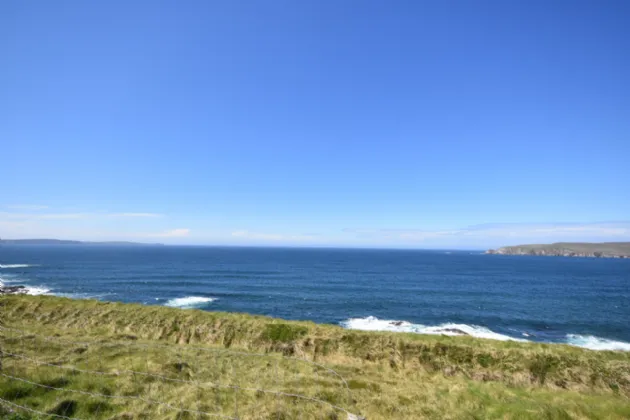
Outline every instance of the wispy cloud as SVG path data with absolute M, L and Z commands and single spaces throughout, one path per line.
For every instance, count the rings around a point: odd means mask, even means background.
M 164 228 L 161 221 L 155 223 L 152 219 L 161 218 L 163 214 L 148 212 L 124 212 L 90 211 L 68 212 L 58 211 L 54 212 L 50 209 L 46 211 L 34 211 L 24 210 L 20 212 L 0 211 L 0 235 L 4 237 L 21 238 L 46 237 L 65 239 L 94 240 L 112 240 L 125 239 L 134 240 L 151 237 L 174 238 L 187 236 L 190 231 L 186 229 L 175 229 L 159 232 L 160 228 Z M 157 231 L 159 233 L 143 232 L 135 229 L 140 226 Z M 140 219 L 148 221 L 140 223 Z
M 630 240 L 630 222 L 600 222 L 598 223 L 541 223 L 535 224 L 523 223 L 489 224 L 470 226 L 462 229 L 440 230 L 400 229 L 343 229 L 345 233 L 367 241 L 379 241 L 415 243 L 434 242 L 439 242 L 443 243 L 472 242 L 486 243 L 490 241 L 519 242 L 554 241 L 571 240 L 575 241 L 602 240 Z
M 4 212 L 0 212 L 0 218 L 16 220 L 44 220 L 67 219 L 80 219 L 88 217 L 90 213 L 22 213 Z
M 497 246 L 568 241 L 575 242 L 630 241 L 630 221 L 587 223 L 517 223 L 483 224 L 464 227 L 455 226 L 443 229 L 392 228 L 350 228 L 335 231 L 307 233 L 312 231 L 312 227 L 291 231 L 289 225 L 277 231 L 263 229 L 204 230 L 203 225 L 191 225 L 187 228 L 175 228 L 181 221 L 174 221 L 160 213 L 136 211 L 88 211 L 35 206 L 13 211 L 5 210 L 16 206 L 4 205 L 5 211 L 0 211 L 0 236 L 16 238 L 43 237 L 89 240 L 145 240 L 149 238 L 160 238 L 169 243 L 210 243 L 300 245 L 414 247 L 433 248 L 451 247 L 456 248 L 489 248 Z
M 597 223 L 558 223 L 536 224 L 501 224 L 472 226 L 462 231 L 462 235 L 510 236 L 513 237 L 543 237 L 547 238 L 562 237 L 610 237 L 610 238 L 630 236 L 630 222 L 601 222 Z
M 107 215 L 110 217 L 120 217 L 141 218 L 154 218 L 163 217 L 163 214 L 153 213 L 144 213 L 140 212 L 136 213 L 130 212 L 128 213 L 112 213 Z
M 239 230 L 231 233 L 231 237 L 237 238 L 258 241 L 285 242 L 294 242 L 311 241 L 316 239 L 315 235 L 283 234 L 269 233 L 253 232 L 246 230 Z
M 14 210 L 34 211 L 47 209 L 50 207 L 46 205 L 7 205 L 4 207 Z
M 17 230 L 22 228 L 27 225 L 27 223 L 19 221 L 12 221 L 0 220 L 0 228 L 2 229 L 2 233 L 4 233 L 7 231 Z
M 174 229 L 165 231 L 160 233 L 152 234 L 146 235 L 150 237 L 169 238 L 177 238 L 186 237 L 190 235 L 191 230 L 186 228 L 177 228 L 179 229 Z
M 0 212 L 0 218 L 16 220 L 59 220 L 80 219 L 115 218 L 156 218 L 164 216 L 158 213 L 134 212 L 113 213 L 105 212 L 85 212 L 63 213 L 30 213 Z
M 358 237 L 363 238 L 375 238 L 396 239 L 416 241 L 422 241 L 427 239 L 443 237 L 456 236 L 463 232 L 462 230 L 431 230 L 409 229 L 356 229 L 348 228 L 343 230 L 343 232 L 349 234 L 354 234 Z

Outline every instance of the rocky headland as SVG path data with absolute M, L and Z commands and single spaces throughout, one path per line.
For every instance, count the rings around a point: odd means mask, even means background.
M 564 243 L 538 244 L 510 246 L 487 250 L 485 254 L 516 255 L 557 256 L 572 257 L 614 258 L 630 258 L 630 242 L 585 243 L 574 243 L 562 242 Z

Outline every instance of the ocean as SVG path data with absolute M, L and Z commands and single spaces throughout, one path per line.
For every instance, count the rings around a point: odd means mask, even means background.
M 44 294 L 209 310 L 250 313 L 292 320 L 304 320 L 339 325 L 345 328 L 453 335 L 462 333 L 499 340 L 522 340 L 568 344 L 599 350 L 630 350 L 630 260 L 523 256 L 487 255 L 477 251 L 263 248 L 162 246 L 34 245 L 2 245 L 0 249 L 0 283 L 26 285 L 30 294 Z

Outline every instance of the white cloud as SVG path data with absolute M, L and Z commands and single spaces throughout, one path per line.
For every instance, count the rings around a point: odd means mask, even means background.
M 14 221 L 6 221 L 0 220 L 0 228 L 2 229 L 3 233 L 7 231 L 10 231 L 14 229 L 20 229 L 26 226 L 28 224 L 24 222 Z
M 185 228 L 178 228 L 180 229 L 176 229 L 168 230 L 160 233 L 145 235 L 149 237 L 172 238 L 188 237 L 191 231 L 192 230 Z
M 88 217 L 90 213 L 47 213 L 43 214 L 39 213 L 18 213 L 0 212 L 0 218 L 10 219 L 17 220 L 43 220 L 66 219 L 80 219 Z
M 162 214 L 154 213 L 143 213 L 141 212 L 137 213 L 130 212 L 128 213 L 112 213 L 107 215 L 110 217 L 120 217 L 141 218 L 152 218 L 163 217 L 163 215 Z
M 200 226 L 193 226 L 194 236 L 189 228 L 169 228 L 174 225 L 165 225 L 162 214 L 149 212 L 74 211 L 60 209 L 35 212 L 35 206 L 21 211 L 0 211 L 0 236 L 15 238 L 53 238 L 87 240 L 133 240 L 142 241 L 151 238 L 162 238 L 165 242 L 176 243 L 252 244 L 297 245 L 414 247 L 431 248 L 488 248 L 497 246 L 567 241 L 576 242 L 630 241 L 630 222 L 570 223 L 517 223 L 476 225 L 463 228 L 441 229 L 347 229 L 325 233 L 319 232 L 306 234 L 291 232 L 270 232 L 262 230 L 202 231 Z M 43 211 L 46 206 L 39 206 Z
M 363 242 L 418 245 L 478 244 L 482 246 L 489 243 L 500 245 L 507 244 L 545 242 L 574 241 L 619 241 L 630 240 L 630 222 L 602 222 L 600 223 L 552 223 L 530 224 L 525 223 L 476 225 L 461 229 L 443 230 L 397 229 L 344 229 L 345 233 L 351 235 Z
M 10 209 L 17 210 L 35 211 L 40 210 L 46 209 L 49 207 L 45 205 L 6 205 L 5 207 Z
M 90 240 L 140 240 L 152 237 L 174 238 L 188 236 L 189 229 L 175 229 L 153 234 L 150 230 L 159 231 L 160 227 L 151 220 L 164 216 L 158 213 L 142 212 L 116 212 L 101 211 L 79 212 L 29 212 L 25 210 L 21 212 L 0 212 L 0 236 L 14 238 L 48 238 Z M 150 231 L 134 230 L 139 224 Z M 149 224 L 141 223 L 139 219 L 146 219 Z
M 164 216 L 158 213 L 136 212 L 111 213 L 107 212 L 86 212 L 64 213 L 24 213 L 0 212 L 0 218 L 16 220 L 57 220 L 80 219 L 117 218 L 156 218 Z
M 612 239 L 616 237 L 630 237 L 630 222 L 602 223 L 565 223 L 555 224 L 551 223 L 545 224 L 513 224 L 473 226 L 465 230 L 465 234 L 477 236 L 481 235 L 492 236 L 513 236 L 527 238 L 535 237 L 542 238 L 569 238 L 608 237 Z
M 371 238 L 375 239 L 380 238 L 397 239 L 413 241 L 423 241 L 428 239 L 452 236 L 460 234 L 462 230 L 436 230 L 404 229 L 376 229 L 372 230 L 368 229 L 343 229 L 345 233 L 355 234 L 359 237 L 366 238 Z
M 232 232 L 232 237 L 251 240 L 258 241 L 265 241 L 280 242 L 285 241 L 289 242 L 312 241 L 317 238 L 313 235 L 290 235 L 269 233 L 251 232 L 247 230 L 240 230 Z

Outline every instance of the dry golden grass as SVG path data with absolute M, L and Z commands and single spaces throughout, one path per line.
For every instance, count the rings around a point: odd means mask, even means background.
M 7 296 L 0 299 L 0 321 L 4 326 L 30 331 L 28 336 L 4 329 L 1 345 L 5 352 L 23 355 L 30 359 L 4 355 L 2 372 L 59 388 L 55 391 L 0 376 L 0 398 L 51 413 L 64 413 L 81 419 L 182 418 L 212 418 L 185 410 L 197 410 L 248 419 L 345 419 L 345 413 L 330 406 L 338 406 L 374 419 L 630 419 L 630 354 L 618 352 L 596 352 L 560 345 L 492 341 L 472 338 L 350 331 L 335 326 L 286 321 L 256 316 L 48 297 Z M 294 393 L 323 401 L 319 402 L 262 392 L 215 388 L 216 384 Z M 352 396 L 348 396 L 343 381 L 328 370 L 296 359 L 311 360 L 331 368 L 344 377 Z M 70 390 L 82 390 L 101 395 L 135 397 L 126 399 L 82 395 Z M 51 366 L 58 365 L 108 373 L 104 376 Z M 29 418 L 27 413 L 4 414 Z M 143 375 L 143 371 L 168 378 Z

